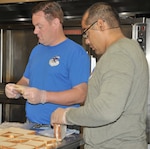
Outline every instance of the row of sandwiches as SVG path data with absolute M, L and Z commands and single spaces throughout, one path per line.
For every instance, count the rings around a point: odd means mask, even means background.
M 53 149 L 57 148 L 57 146 L 61 144 L 61 142 L 65 137 L 66 126 L 58 125 L 54 125 L 54 138 L 46 137 L 47 136 L 36 135 L 36 132 L 33 130 L 29 130 L 21 128 L 13 127 L 6 128 L 4 129 L 0 129 L 0 149 Z

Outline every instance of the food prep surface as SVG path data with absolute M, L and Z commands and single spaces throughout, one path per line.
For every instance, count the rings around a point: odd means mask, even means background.
M 26 129 L 27 128 L 27 124 L 19 123 L 5 122 L 0 125 L 0 138 L 2 138 L 0 142 L 0 147 L 2 146 L 4 147 L 8 145 L 9 145 L 10 148 L 15 149 L 15 148 L 17 149 L 18 146 L 29 146 L 34 148 L 37 147 L 43 149 L 48 149 L 46 148 L 53 149 L 64 149 L 77 148 L 82 145 L 83 145 L 84 141 L 83 143 L 82 134 L 72 133 L 70 135 L 66 135 L 66 136 L 63 140 L 58 142 L 54 137 L 47 137 L 42 135 L 38 135 L 40 134 L 36 132 L 38 131 Z M 46 131 L 46 130 L 47 129 L 43 130 Z M 28 127 L 29 128 L 31 125 Z

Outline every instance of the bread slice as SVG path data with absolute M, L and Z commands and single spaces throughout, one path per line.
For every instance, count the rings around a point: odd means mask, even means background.
M 15 84 L 14 87 L 15 91 L 20 92 L 18 93 L 23 94 L 25 89 L 27 86 L 21 85 L 19 85 Z
M 5 129 L 1 129 L 0 132 L 0 136 L 8 132 L 7 128 L 3 128 Z
M 54 145 L 57 141 L 56 138 L 52 138 L 43 136 L 39 136 L 37 135 L 33 140 L 37 141 L 41 141 L 45 143 L 46 145 L 54 143 Z
M 66 125 L 54 124 L 53 129 L 54 127 L 54 137 L 55 137 L 57 141 L 61 141 L 65 138 L 66 134 L 67 125 L 66 127 Z
M 28 134 L 30 135 L 26 134 L 24 135 L 19 137 L 20 139 L 24 139 L 33 140 L 38 136 L 36 135 L 32 135 Z
M 19 133 L 9 132 L 9 131 L 5 133 L 1 135 L 1 136 L 9 138 L 15 138 L 23 135 Z
M 6 128 L 2 130 L 0 130 L 0 135 L 1 137 L 5 137 L 9 139 L 14 138 L 21 137 L 27 135 L 33 135 L 33 137 L 36 132 L 32 130 L 29 130 L 21 128 L 13 127 L 8 127 L 10 128 Z
M 2 130 L 5 131 L 14 133 L 18 133 L 23 135 L 30 134 L 28 135 L 36 134 L 36 131 L 32 130 L 25 129 L 16 127 L 10 127 Z
M 17 143 L 19 144 L 17 144 L 11 147 L 14 149 L 34 149 L 36 148 L 30 145 L 28 145 Z
M 11 146 L 14 146 L 16 144 L 14 143 L 3 141 L 4 142 L 0 142 L 0 149 L 15 149 Z
M 35 148 L 42 148 L 43 147 L 44 148 L 45 147 L 45 143 L 41 141 L 30 140 L 24 143 L 21 144 L 23 144 L 33 146 Z
M 0 137 L 0 142 L 1 142 L 9 140 L 9 138 L 1 136 Z
M 46 145 L 45 149 L 56 149 L 57 147 L 57 143 L 53 144 L 55 143 Z
M 23 143 L 28 141 L 30 139 L 18 137 L 16 138 L 12 138 L 8 140 L 7 138 L 8 143 L 9 142 L 16 143 Z
M 24 140 L 28 140 L 24 142 L 22 142 L 23 144 L 28 141 L 30 140 L 33 141 L 37 141 L 43 143 L 44 143 L 45 147 L 44 149 L 52 149 L 56 148 L 57 144 L 56 138 L 52 138 L 38 135 L 22 135 L 24 136 L 20 136 L 18 139 L 18 140 L 23 141 Z M 17 140 L 17 138 L 14 139 L 15 140 Z M 30 145 L 28 144 L 27 144 L 25 145 Z M 12 140 L 13 141 L 13 138 Z

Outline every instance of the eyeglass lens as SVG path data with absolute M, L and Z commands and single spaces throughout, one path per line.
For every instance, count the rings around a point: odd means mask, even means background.
M 87 31 L 98 21 L 96 21 L 94 22 L 87 28 L 83 31 L 82 36 L 83 38 L 87 39 L 88 37 Z

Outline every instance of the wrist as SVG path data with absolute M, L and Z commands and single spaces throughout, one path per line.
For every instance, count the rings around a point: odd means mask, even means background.
M 67 126 L 67 122 L 66 118 L 67 112 L 68 112 L 70 108 L 67 108 L 64 113 L 62 118 L 63 124 L 66 124 Z
M 47 100 L 46 99 L 46 91 L 42 90 L 41 93 L 41 103 L 44 104 L 45 104 Z
M 21 97 L 21 94 L 17 93 L 19 94 L 15 94 L 17 95 L 13 98 L 17 99 Z

